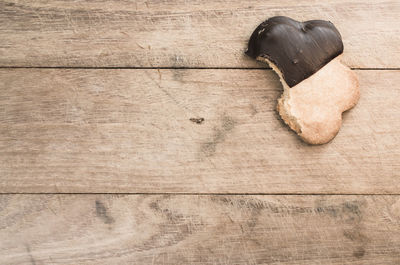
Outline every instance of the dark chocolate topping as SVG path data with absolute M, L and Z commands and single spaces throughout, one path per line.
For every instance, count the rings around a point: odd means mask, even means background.
M 289 87 L 293 87 L 316 72 L 325 65 L 343 52 L 343 45 L 340 34 L 333 24 L 329 21 L 317 20 L 312 20 L 304 22 L 299 22 L 287 17 L 281 16 L 277 16 L 268 19 L 257 27 L 251 36 L 246 54 L 254 58 L 256 58 L 260 56 L 266 58 L 276 65 L 282 73 L 284 79 Z

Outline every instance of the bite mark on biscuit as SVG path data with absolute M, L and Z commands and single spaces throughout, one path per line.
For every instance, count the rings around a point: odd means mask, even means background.
M 323 144 L 329 142 L 336 136 L 340 129 L 342 122 L 342 113 L 350 109 L 355 106 L 359 99 L 360 93 L 358 87 L 358 80 L 354 73 L 346 66 L 341 63 L 340 56 L 330 62 L 313 75 L 291 88 L 287 85 L 283 78 L 282 74 L 274 63 L 263 57 L 258 57 L 257 60 L 268 63 L 271 67 L 278 75 L 283 86 L 284 92 L 278 101 L 277 110 L 284 122 L 306 142 L 312 144 Z

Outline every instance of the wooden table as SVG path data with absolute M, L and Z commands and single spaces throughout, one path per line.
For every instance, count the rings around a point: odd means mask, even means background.
M 343 0 L 319 1 L 297 0 L 244 1 L 240 0 L 100 1 L 7 1 L 0 1 L 0 196 L 0 264 L 344 264 L 400 264 L 400 2 L 396 0 L 379 1 Z M 274 108 L 282 89 L 276 75 L 264 65 L 247 58 L 243 53 L 252 30 L 263 20 L 273 15 L 285 15 L 300 20 L 323 19 L 332 21 L 341 32 L 345 47 L 344 62 L 354 69 L 360 80 L 361 98 L 357 106 L 345 114 L 341 131 L 331 143 L 319 146 L 305 145 L 279 118 Z

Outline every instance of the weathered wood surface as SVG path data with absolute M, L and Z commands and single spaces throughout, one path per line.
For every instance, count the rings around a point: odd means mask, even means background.
M 344 116 L 344 122 L 339 134 L 331 143 L 320 146 L 310 146 L 303 143 L 281 121 L 275 110 L 276 100 L 281 92 L 281 86 L 275 74 L 269 70 L 134 70 L 1 69 L 0 74 L 0 192 L 106 192 L 120 192 L 139 193 L 144 192 L 239 193 L 400 193 L 400 88 L 400 71 L 356 71 L 360 80 L 361 98 L 359 104 Z M 201 124 L 191 121 L 192 118 L 205 118 Z
M 215 1 L 182 0 L 162 1 L 156 0 L 120 1 L 46 1 L 14 1 L 0 1 L 0 66 L 27 66 L 144 67 L 261 67 L 243 54 L 249 37 L 256 26 L 270 16 L 285 15 L 299 20 L 320 19 L 330 20 L 336 25 L 342 34 L 345 46 L 345 62 L 355 68 L 372 67 L 376 68 L 400 67 L 400 1 L 396 0 L 369 1 L 361 0 L 333 0 L 325 1 L 291 0 L 284 1 L 278 0 L 264 1 L 221 0 Z
M 209 264 L 283 264 L 300 265 L 361 264 L 388 265 L 400 264 L 400 196 L 199 196 L 101 195 L 2 195 L 0 199 L 0 264 L 7 264 Z

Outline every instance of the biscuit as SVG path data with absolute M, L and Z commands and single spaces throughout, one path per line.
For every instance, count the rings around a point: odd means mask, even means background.
M 340 129 L 342 121 L 342 113 L 356 105 L 360 96 L 358 81 L 357 77 L 353 71 L 342 63 L 340 59 L 343 52 L 343 45 L 340 34 L 333 24 L 327 21 L 313 20 L 301 23 L 287 17 L 280 16 L 271 18 L 259 25 L 251 36 L 246 54 L 258 60 L 269 64 L 274 71 L 279 75 L 284 91 L 278 102 L 277 109 L 284 122 L 306 142 L 310 144 L 325 144 L 334 138 Z

